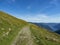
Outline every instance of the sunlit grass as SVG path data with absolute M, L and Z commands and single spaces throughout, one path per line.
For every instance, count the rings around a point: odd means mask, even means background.
M 26 26 L 26 25 L 30 27 L 31 35 L 32 35 L 32 39 L 34 39 L 35 44 L 36 43 L 36 45 L 60 45 L 60 35 L 56 34 L 56 33 L 47 30 L 41 27 L 39 27 L 33 24 L 28 23 L 20 19 L 17 19 L 17 18 L 9 15 L 10 15 L 3 12 L 0 12 L 0 45 L 11 45 L 12 43 L 15 40 L 15 38 L 21 29 L 25 26 Z M 25 42 L 22 42 L 21 44 L 24 45 L 25 44 Z M 17 44 L 20 44 L 18 41 Z M 26 43 L 27 43 L 27 42 Z
M 54 33 L 55 32 L 51 32 L 41 27 L 35 26 L 36 25 L 31 25 L 30 28 L 31 31 L 33 36 L 36 38 L 34 39 L 37 44 L 40 45 L 60 45 L 60 36 L 59 35 Z M 38 42 L 37 43 L 37 41 L 38 41 Z
M 0 45 L 10 45 L 14 39 L 15 37 L 22 28 L 23 27 L 28 24 L 24 21 L 22 20 L 20 20 L 18 19 L 5 13 L 1 12 L 0 13 Z

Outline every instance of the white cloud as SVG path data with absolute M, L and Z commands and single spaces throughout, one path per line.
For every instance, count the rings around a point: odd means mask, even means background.
M 36 16 L 28 15 L 20 18 L 23 19 L 29 22 L 37 22 L 50 23 L 54 23 L 52 22 L 56 23 L 60 23 L 60 17 L 56 15 L 57 16 L 49 16 L 45 14 L 37 14 Z

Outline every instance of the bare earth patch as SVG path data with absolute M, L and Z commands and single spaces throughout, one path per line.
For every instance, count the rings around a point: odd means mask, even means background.
M 15 40 L 12 44 L 13 45 L 36 45 L 31 35 L 30 29 L 29 26 L 27 26 L 22 29 L 21 30 L 18 34 Z

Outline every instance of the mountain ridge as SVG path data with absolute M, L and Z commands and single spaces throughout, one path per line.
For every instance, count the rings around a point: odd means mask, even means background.
M 35 22 L 30 22 L 40 27 L 42 27 L 52 31 L 56 31 L 59 30 L 60 26 L 59 24 L 60 24 L 60 23 L 35 23 L 37 22 L 33 23 Z
M 60 40 L 60 35 L 53 32 L 47 30 L 42 27 L 39 27 L 33 24 L 32 24 L 25 21 L 24 20 L 18 19 L 4 12 L 0 12 L 0 45 L 12 45 L 13 44 L 13 45 L 26 45 L 27 44 L 27 45 L 59 45 L 60 44 L 60 41 L 59 40 Z M 22 32 L 18 35 L 19 32 Z M 18 37 L 17 40 L 16 37 Z M 16 39 L 16 42 L 15 42 L 15 39 Z M 22 38 L 21 38 L 22 37 Z M 14 42 L 15 42 L 15 43 Z M 32 43 L 33 42 L 33 43 Z

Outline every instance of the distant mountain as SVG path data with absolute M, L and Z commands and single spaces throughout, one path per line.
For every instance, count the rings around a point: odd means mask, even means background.
M 60 25 L 59 26 L 60 23 L 32 23 L 40 27 L 42 27 L 52 31 L 55 31 L 59 29 Z
M 59 34 L 60 34 L 60 24 L 59 24 L 55 26 L 54 27 L 58 30 L 54 31 Z
M 45 29 L 52 30 L 52 28 L 46 23 L 32 23 L 40 27 L 47 28 Z
M 56 32 L 56 33 L 60 34 L 60 30 L 58 30 L 54 32 Z
M 60 23 L 32 23 L 40 27 L 42 27 L 49 30 L 53 32 L 55 32 L 59 34 L 60 34 Z
M 54 26 L 54 28 L 57 28 L 55 29 L 60 30 L 60 23 Z
M 0 45 L 60 45 L 60 35 L 57 34 L 46 29 L 42 27 L 39 27 L 34 24 L 29 23 L 21 19 L 19 19 L 4 12 L 1 12 L 0 10 Z

